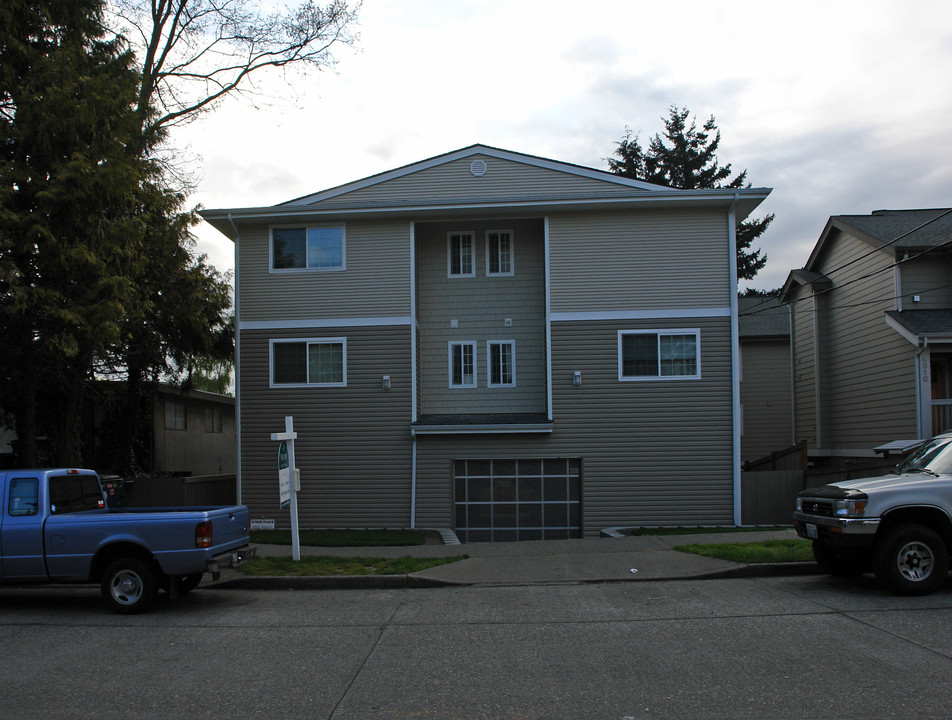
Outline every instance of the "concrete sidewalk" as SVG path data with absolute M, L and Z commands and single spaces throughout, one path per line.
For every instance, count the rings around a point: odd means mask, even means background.
M 385 557 L 445 557 L 468 555 L 467 559 L 402 576 L 295 577 L 246 577 L 235 571 L 225 572 L 215 586 L 270 589 L 533 585 L 736 577 L 800 574 L 819 572 L 815 563 L 760 564 L 748 565 L 710 558 L 674 550 L 677 545 L 760 541 L 767 539 L 793 539 L 797 537 L 793 529 L 773 531 L 598 538 L 497 543 L 345 548 L 301 547 L 302 555 Z M 258 548 L 259 556 L 291 556 L 290 546 L 263 545 Z

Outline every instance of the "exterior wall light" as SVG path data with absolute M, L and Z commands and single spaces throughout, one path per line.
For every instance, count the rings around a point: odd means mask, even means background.
M 580 371 L 575 371 L 573 374 L 573 385 L 578 386 L 582 385 L 582 375 Z
M 391 380 L 389 375 L 382 376 L 382 390 L 389 390 L 391 387 Z

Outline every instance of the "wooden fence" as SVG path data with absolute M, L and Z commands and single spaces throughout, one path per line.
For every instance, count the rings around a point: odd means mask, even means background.
M 200 506 L 229 505 L 236 503 L 236 474 L 186 477 L 139 477 L 118 480 L 118 500 L 113 503 L 123 507 L 139 507 Z

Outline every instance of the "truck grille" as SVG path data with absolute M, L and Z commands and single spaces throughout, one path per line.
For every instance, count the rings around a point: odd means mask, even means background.
M 834 515 L 833 510 L 833 502 L 830 500 L 815 498 L 803 498 L 801 504 L 802 513 L 812 515 L 832 517 Z

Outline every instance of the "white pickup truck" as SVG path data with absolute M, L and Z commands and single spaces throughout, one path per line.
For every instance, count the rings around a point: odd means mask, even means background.
M 952 432 L 928 440 L 890 475 L 840 482 L 799 492 L 793 517 L 798 536 L 813 540 L 814 557 L 824 570 L 839 576 L 857 575 L 872 570 L 880 581 L 900 595 L 921 595 L 933 592 L 946 580 L 949 569 L 949 549 L 952 545 Z

